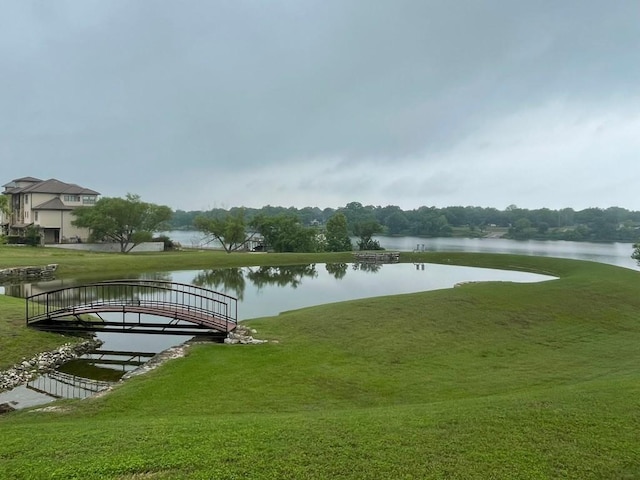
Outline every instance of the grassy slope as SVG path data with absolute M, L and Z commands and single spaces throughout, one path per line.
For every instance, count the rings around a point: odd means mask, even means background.
M 65 342 L 73 343 L 79 341 L 78 337 L 65 336 L 32 330 L 25 327 L 25 300 L 0 295 L 0 371 L 26 358 L 31 358 L 36 353 L 53 350 Z
M 68 413 L 17 413 L 0 417 L 0 478 L 534 478 L 637 478 L 640 474 L 640 373 L 639 272 L 586 262 L 498 255 L 425 254 L 424 260 L 551 272 L 562 279 L 538 284 L 486 283 L 452 289 L 319 306 L 252 321 L 262 337 L 281 342 L 249 347 L 207 345 L 192 347 L 189 356 L 123 385 L 105 397 L 79 402 L 66 402 Z

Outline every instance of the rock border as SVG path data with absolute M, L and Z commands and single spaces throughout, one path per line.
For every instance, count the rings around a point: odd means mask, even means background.
M 66 344 L 53 352 L 47 352 L 36 356 L 29 360 L 25 360 L 11 369 L 0 373 L 0 390 L 13 388 L 27 382 L 38 375 L 54 369 L 61 364 L 100 346 L 103 343 L 96 339 L 92 339 L 75 345 Z M 214 342 L 196 337 L 177 346 L 169 348 L 157 354 L 144 364 L 122 376 L 119 381 L 87 398 L 97 398 L 107 394 L 112 391 L 114 387 L 133 377 L 145 374 L 157 368 L 172 359 L 184 357 L 188 348 L 195 344 L 215 343 Z M 235 330 L 224 339 L 223 343 L 229 345 L 256 345 L 268 343 L 270 341 L 253 338 L 257 331 L 244 325 L 238 324 Z M 61 412 L 61 407 L 54 405 L 32 410 L 32 412 Z M 280 342 L 274 340 L 269 343 L 276 344 Z M 10 386 L 4 387 L 5 382 Z
M 45 266 L 23 266 L 0 269 L 0 281 L 20 280 L 38 278 L 51 278 L 58 267 L 58 264 L 50 264 Z
M 38 376 L 53 370 L 62 364 L 68 361 L 78 357 L 100 346 L 102 342 L 96 339 L 89 339 L 77 344 L 67 343 L 53 351 L 40 353 L 30 359 L 25 359 L 20 363 L 14 365 L 10 368 L 0 372 L 0 391 L 9 390 L 30 381 Z
M 236 344 L 253 344 L 251 345 L 259 344 L 268 343 L 268 340 L 260 340 L 253 337 L 257 332 L 256 330 L 248 327 L 244 325 L 238 324 L 235 330 L 229 333 L 225 339 L 224 338 L 224 343 L 233 345 Z
M 66 343 L 54 351 L 40 353 L 30 359 L 26 359 L 6 370 L 0 372 L 0 391 L 10 390 L 54 369 L 64 363 L 99 347 L 103 343 L 96 339 L 90 339 L 77 344 Z M 145 373 L 154 369 L 171 359 L 183 357 L 186 351 L 191 345 L 201 343 L 211 343 L 197 338 L 190 340 L 180 345 L 166 349 L 153 357 L 143 365 L 136 369 L 125 374 L 120 381 Z M 234 331 L 228 334 L 223 343 L 229 345 L 255 345 L 268 343 L 268 340 L 261 340 L 254 338 L 256 330 L 239 324 Z

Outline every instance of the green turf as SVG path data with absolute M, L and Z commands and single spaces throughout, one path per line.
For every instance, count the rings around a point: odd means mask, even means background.
M 106 396 L 89 400 L 58 402 L 65 409 L 54 413 L 16 412 L 0 417 L 0 478 L 235 479 L 323 479 L 327 478 L 390 479 L 439 478 L 469 479 L 506 478 L 522 479 L 573 478 L 630 479 L 640 477 L 640 272 L 590 262 L 505 255 L 453 254 L 403 254 L 403 259 L 507 268 L 552 274 L 560 279 L 536 284 L 478 283 L 451 289 L 346 302 L 308 308 L 250 322 L 269 343 L 256 346 L 196 345 L 187 356 L 121 385 Z
M 64 343 L 76 343 L 83 340 L 77 337 L 59 335 L 26 328 L 25 323 L 25 300 L 0 295 L 0 370 L 5 369 L 16 363 L 20 362 L 24 359 L 28 359 L 41 352 L 50 351 L 55 349 Z

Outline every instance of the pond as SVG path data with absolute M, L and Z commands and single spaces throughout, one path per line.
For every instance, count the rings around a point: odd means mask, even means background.
M 550 280 L 554 277 L 530 273 L 479 268 L 421 263 L 387 264 L 334 263 L 271 267 L 250 267 L 210 270 L 159 272 L 150 278 L 191 284 L 215 290 L 238 298 L 238 320 L 276 315 L 280 312 L 309 306 L 354 299 L 448 288 L 464 282 L 492 281 L 535 282 Z M 0 404 L 10 402 L 16 409 L 47 403 L 58 397 L 81 398 L 89 396 L 142 364 L 157 353 L 184 342 L 187 338 L 177 335 L 155 335 L 108 333 L 99 332 L 95 336 L 104 343 L 99 349 L 61 367 L 57 372 L 39 377 L 25 386 L 0 394 Z M 6 295 L 21 297 L 76 284 L 73 279 L 56 279 L 52 280 L 4 286 Z
M 281 312 L 313 305 L 377 296 L 424 291 L 451 287 L 462 282 L 491 281 L 534 282 L 547 280 L 553 277 L 531 273 L 459 266 L 418 263 L 378 264 L 339 263 L 335 264 L 317 264 L 271 267 L 251 267 L 163 272 L 141 275 L 139 279 L 166 280 L 208 288 L 238 298 L 238 316 L 240 321 L 252 318 L 276 315 Z M 146 351 L 160 351 L 185 338 L 180 336 L 132 335 L 100 333 L 98 337 L 105 342 L 105 348 L 111 350 Z M 43 281 L 4 286 L 6 295 L 22 298 L 37 293 L 78 284 L 72 278 Z M 110 280 L 104 277 L 94 280 Z

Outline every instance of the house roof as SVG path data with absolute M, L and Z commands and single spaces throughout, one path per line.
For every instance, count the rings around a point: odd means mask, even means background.
M 2 193 L 11 194 L 19 193 L 24 187 L 19 186 L 18 183 L 30 183 L 32 184 L 42 182 L 42 180 L 34 177 L 20 177 L 22 178 L 15 179 L 8 183 L 3 185 L 6 190 Z
M 65 205 L 59 198 L 55 198 L 36 206 L 32 207 L 32 210 L 73 210 L 74 208 L 70 206 Z
M 79 185 L 62 182 L 56 179 L 50 179 L 37 182 L 25 187 L 12 190 L 8 193 L 45 193 L 56 194 L 79 195 L 99 195 L 99 192 L 79 186 Z
M 29 182 L 33 183 L 42 182 L 42 180 L 34 177 L 20 177 L 22 178 L 15 179 L 8 183 L 2 186 L 5 187 L 9 187 L 14 186 L 18 182 Z

